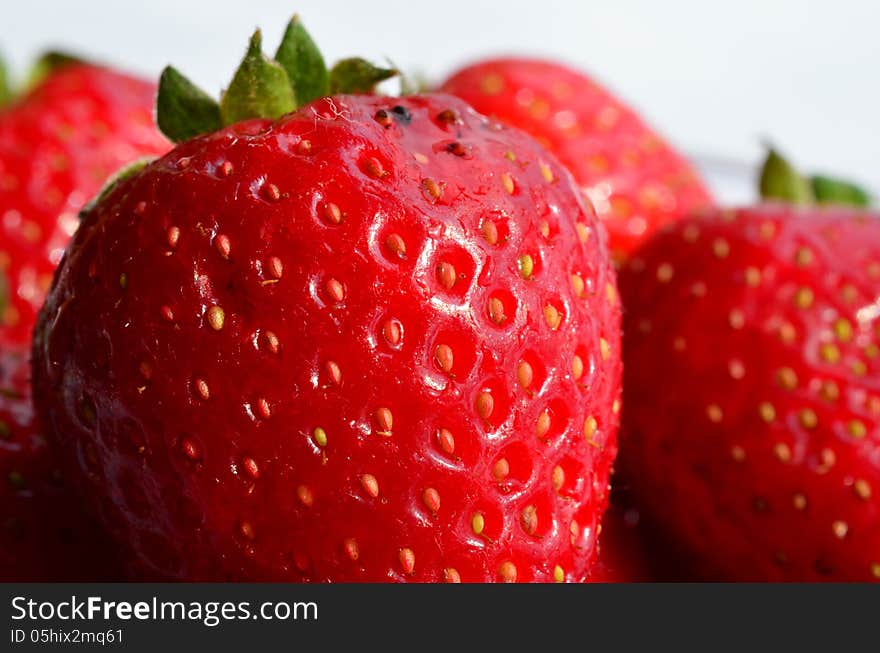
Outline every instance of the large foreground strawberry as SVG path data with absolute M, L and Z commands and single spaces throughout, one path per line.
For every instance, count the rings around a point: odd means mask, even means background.
M 64 248 L 77 225 L 77 213 L 119 167 L 140 157 L 159 155 L 170 147 L 153 125 L 151 113 L 156 86 L 103 67 L 75 62 L 55 56 L 43 61 L 44 78 L 25 95 L 0 110 L 0 278 L 0 332 L 8 341 L 29 342 L 32 325 Z
M 572 173 L 593 203 L 610 234 L 610 245 L 616 258 L 622 259 L 646 236 L 659 227 L 693 210 L 711 204 L 710 194 L 690 164 L 645 123 L 634 111 L 593 80 L 556 62 L 511 58 L 483 61 L 460 70 L 442 84 L 441 90 L 460 96 L 481 112 L 530 133 L 547 146 Z
M 43 309 L 35 340 L 35 375 L 41 413 L 99 513 L 132 560 L 132 572 L 143 578 L 330 581 L 583 581 L 590 573 L 616 445 L 619 380 L 619 305 L 603 233 L 562 167 L 533 139 L 483 118 L 460 100 L 443 94 L 394 98 L 340 93 L 368 89 L 384 74 L 359 60 L 342 61 L 329 73 L 299 23 L 292 23 L 274 63 L 261 54 L 259 32 L 219 107 L 169 68 L 159 94 L 159 122 L 175 138 L 206 131 L 117 185 L 85 215 Z M 324 94 L 328 88 L 337 93 L 275 120 L 298 104 Z
M 117 580 L 120 574 L 113 561 L 112 547 L 101 536 L 91 519 L 86 517 L 70 486 L 60 472 L 56 461 L 36 424 L 29 383 L 30 373 L 27 350 L 6 342 L 0 342 L 0 582 L 76 581 Z
M 880 580 L 880 309 L 880 216 L 864 209 L 799 207 L 777 203 L 681 221 L 649 242 L 621 273 L 621 288 L 628 310 L 626 321 L 626 404 L 623 470 L 646 514 L 684 551 L 696 557 L 696 571 L 704 577 L 743 580 Z

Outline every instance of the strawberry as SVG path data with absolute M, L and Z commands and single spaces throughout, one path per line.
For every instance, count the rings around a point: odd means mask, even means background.
M 621 291 L 628 309 L 624 327 L 627 332 L 623 469 L 646 516 L 695 561 L 695 571 L 704 578 L 759 581 L 880 580 L 880 409 L 880 355 L 876 302 L 880 289 L 880 222 L 877 214 L 862 208 L 799 206 L 777 202 L 680 221 L 647 243 L 621 274 Z M 799 199 L 792 184 L 783 182 L 780 197 Z
M 440 86 L 443 91 L 459 96 L 483 113 L 530 133 L 548 147 L 570 171 L 593 203 L 610 234 L 610 245 L 616 260 L 622 260 L 651 232 L 688 212 L 712 203 L 709 191 L 688 162 L 669 145 L 632 110 L 607 90 L 583 74 L 554 62 L 526 59 L 498 59 L 479 62 L 455 73 Z
M 274 62 L 262 55 L 259 31 L 219 106 L 171 68 L 164 72 L 158 101 L 158 123 L 178 141 L 203 131 L 158 161 L 121 180 L 85 215 L 41 314 L 35 340 L 35 380 L 41 415 L 139 578 L 326 581 L 582 581 L 590 572 L 616 444 L 620 362 L 619 306 L 604 234 L 563 167 L 530 137 L 487 120 L 459 99 L 444 95 L 397 97 L 345 94 L 369 89 L 388 73 L 348 59 L 327 73 L 320 55 L 297 20 L 290 25 Z
M 114 567 L 112 550 L 83 510 L 62 477 L 52 453 L 37 428 L 30 392 L 27 350 L 4 341 L 0 346 L 0 582 L 74 581 L 113 580 L 118 573 Z
M 155 86 L 102 67 L 75 62 L 57 55 L 46 58 L 42 65 L 45 77 L 29 92 L 0 111 L 0 277 L 7 277 L 0 287 L 0 313 L 0 331 L 8 341 L 29 342 L 31 329 L 56 265 L 77 223 L 77 214 L 87 199 L 96 193 L 110 174 L 138 157 L 155 156 L 167 150 L 169 145 L 152 125 L 151 109 Z

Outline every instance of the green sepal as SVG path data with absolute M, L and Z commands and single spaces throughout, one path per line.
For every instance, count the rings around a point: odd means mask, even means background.
M 147 166 L 155 160 L 153 157 L 145 157 L 126 164 L 109 177 L 97 195 L 82 208 L 79 214 L 80 218 L 91 211 L 94 207 L 105 200 L 122 182 L 133 177 L 139 173 Z
M 275 60 L 283 67 L 286 72 L 293 90 L 296 107 L 301 107 L 316 99 L 327 95 L 329 91 L 329 74 L 323 57 L 316 45 L 301 23 L 299 18 L 296 14 L 289 23 L 275 56 Z
M 814 203 L 815 199 L 812 188 L 808 180 L 801 176 L 794 167 L 777 152 L 770 147 L 760 175 L 760 189 L 761 197 L 766 200 L 779 200 L 794 204 L 805 205 Z
M 330 94 L 367 93 L 372 91 L 377 84 L 398 74 L 397 70 L 377 67 L 362 58 L 348 58 L 340 61 L 334 65 L 329 74 Z
M 253 118 L 275 119 L 296 109 L 296 104 L 291 83 L 285 70 L 281 65 L 267 58 L 262 51 L 262 36 L 260 30 L 256 30 L 250 41 L 246 55 L 221 99 L 220 112 L 222 123 L 226 125 Z
M 816 175 L 810 178 L 811 187 L 817 202 L 821 204 L 833 204 L 860 207 L 866 207 L 871 204 L 872 198 L 866 191 L 857 185 L 847 181 L 821 175 Z
M 157 100 L 157 123 L 162 133 L 173 142 L 183 142 L 200 134 L 213 132 L 221 128 L 220 106 L 213 98 L 196 86 L 174 68 L 168 65 L 163 71 L 160 78 Z
M 6 65 L 4 60 L 0 56 L 0 107 L 1 107 L 11 101 L 12 97 L 12 93 Z
M 58 51 L 50 51 L 43 54 L 32 66 L 28 74 L 26 84 L 26 88 L 33 88 L 54 72 L 66 66 L 74 64 L 83 64 L 84 60 L 74 55 Z

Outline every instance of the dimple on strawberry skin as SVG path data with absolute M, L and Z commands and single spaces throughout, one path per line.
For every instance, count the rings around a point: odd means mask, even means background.
M 140 579 L 473 582 L 582 581 L 590 576 L 617 443 L 621 365 L 619 300 L 603 231 L 562 165 L 532 138 L 487 119 L 456 97 L 438 94 L 392 97 L 364 94 L 389 72 L 349 59 L 328 70 L 298 21 L 293 21 L 274 60 L 262 55 L 259 32 L 219 105 L 171 68 L 162 76 L 158 122 L 178 144 L 167 156 L 123 176 L 86 212 L 42 311 L 34 340 L 34 375 L 39 412 L 94 509 L 129 560 L 128 574 Z

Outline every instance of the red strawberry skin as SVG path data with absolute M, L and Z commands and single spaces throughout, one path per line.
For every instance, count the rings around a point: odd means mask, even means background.
M 77 214 L 84 204 L 97 193 L 109 176 L 125 164 L 142 157 L 159 155 L 171 147 L 152 125 L 155 85 L 100 67 L 83 64 L 70 64 L 56 70 L 24 97 L 0 111 L 0 274 L 6 275 L 10 302 L 0 316 L 0 330 L 8 341 L 28 342 L 35 318 L 63 250 L 78 223 Z
M 121 572 L 116 565 L 110 544 L 103 538 L 93 522 L 83 514 L 82 507 L 59 471 L 56 460 L 45 439 L 37 427 L 30 392 L 30 369 L 27 349 L 0 342 L 0 582 L 58 582 L 119 580 Z
M 83 479 L 101 517 L 133 560 L 131 574 L 144 578 L 327 581 L 581 581 L 588 576 L 596 554 L 595 537 L 607 500 L 610 467 L 615 456 L 620 386 L 620 309 L 604 234 L 565 170 L 530 137 L 486 120 L 457 98 L 435 95 L 402 99 L 345 95 L 318 101 L 276 122 L 248 121 L 186 143 L 120 186 L 84 218 L 46 303 L 35 339 L 35 371 L 41 415 Z
M 711 195 L 690 164 L 645 123 L 635 112 L 590 78 L 558 63 L 528 59 L 506 58 L 480 62 L 456 72 L 441 87 L 442 91 L 459 96 L 483 113 L 530 133 L 550 149 L 569 170 L 593 203 L 610 234 L 610 245 L 615 258 L 623 259 L 651 232 L 690 211 L 710 205 Z
M 624 327 L 627 332 L 623 471 L 646 515 L 691 556 L 703 578 L 758 581 L 877 580 L 880 576 L 880 395 L 876 298 L 880 292 L 880 223 L 877 216 L 846 209 L 808 210 L 768 205 L 682 221 L 652 240 L 621 274 L 621 291 L 628 309 Z

